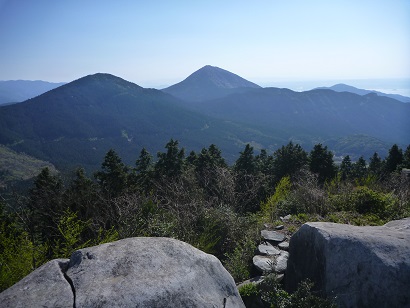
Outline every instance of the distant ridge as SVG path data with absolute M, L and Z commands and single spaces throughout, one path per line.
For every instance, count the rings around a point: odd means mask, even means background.
M 367 90 L 358 88 L 348 85 L 342 83 L 338 84 L 337 84 L 330 87 L 319 87 L 314 89 L 327 89 L 332 90 L 338 92 L 349 92 L 363 96 L 364 95 L 366 95 L 370 93 L 375 93 L 380 96 L 383 96 L 395 99 L 402 102 L 409 103 L 410 103 L 410 97 L 408 97 L 396 94 L 389 94 L 377 91 L 371 90 Z
M 252 141 L 266 144 L 271 138 L 253 130 L 209 117 L 186 109 L 180 106 L 180 100 L 171 95 L 155 89 L 148 89 L 110 74 L 98 73 L 83 77 L 41 95 L 18 104 L 0 106 L 0 143 L 17 152 L 23 152 L 54 164 L 58 169 L 75 167 L 79 165 L 91 170 L 98 167 L 107 151 L 111 148 L 115 149 L 127 163 L 133 163 L 142 147 L 153 153 L 163 149 L 164 145 L 172 138 L 178 140 L 189 149 L 199 150 L 213 143 L 218 144 L 225 153 L 233 157 L 241 150 L 242 144 Z
M 38 80 L 34 81 L 24 80 L 10 80 L 8 81 L 0 81 L 0 105 L 11 103 L 15 103 L 24 101 L 31 98 L 35 97 L 60 86 L 66 83 L 54 83 Z
M 260 86 L 245 79 L 235 74 L 221 68 L 207 65 L 189 75 L 185 80 L 162 90 L 163 91 L 186 101 L 200 101 L 222 97 L 237 92 L 238 90 L 250 88 L 261 88 Z

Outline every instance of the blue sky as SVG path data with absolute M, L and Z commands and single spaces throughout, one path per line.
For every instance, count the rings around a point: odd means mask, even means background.
M 263 84 L 302 80 L 347 80 L 401 78 L 410 78 L 410 1 L 406 0 L 317 0 L 199 1 L 167 1 L 153 0 L 149 1 L 33 0 L 0 0 L 0 80 L 24 79 L 28 80 L 69 81 L 98 72 L 107 72 L 144 86 L 158 87 L 179 82 L 197 69 L 208 64 L 226 69 L 252 81 Z

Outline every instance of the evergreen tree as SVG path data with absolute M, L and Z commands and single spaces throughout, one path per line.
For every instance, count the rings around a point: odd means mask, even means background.
M 195 163 L 195 170 L 198 182 L 201 187 L 205 189 L 209 196 L 219 196 L 218 188 L 219 173 L 218 175 L 219 168 L 227 168 L 227 164 L 222 156 L 221 151 L 213 144 L 211 144 L 208 149 L 203 148 L 200 153 L 197 157 Z
M 386 174 L 389 174 L 397 170 L 401 165 L 403 161 L 403 156 L 402 149 L 399 148 L 397 144 L 395 144 L 390 148 L 389 153 L 385 161 L 385 165 L 384 166 Z
M 352 174 L 353 178 L 358 179 L 362 179 L 366 176 L 367 172 L 366 162 L 362 155 L 353 165 L 352 168 Z
M 35 179 L 32 187 L 29 191 L 29 199 L 28 208 L 29 212 L 28 231 L 31 237 L 32 243 L 36 244 L 48 242 L 52 243 L 57 240 L 59 233 L 57 228 L 59 219 L 63 214 L 64 209 L 62 205 L 63 184 L 60 178 L 52 174 L 46 166 Z
M 248 144 L 247 144 L 243 152 L 240 152 L 240 156 L 239 157 L 236 161 L 234 166 L 234 170 L 238 173 L 243 174 L 253 174 L 257 171 L 255 158 L 254 156 L 253 147 L 252 147 Z
M 101 168 L 102 170 L 95 173 L 95 177 L 99 184 L 103 193 L 108 197 L 116 197 L 122 194 L 126 190 L 127 186 L 128 168 L 124 164 L 121 159 L 116 152 L 112 149 L 110 149 L 105 156 L 103 163 Z
M 188 165 L 195 166 L 197 162 L 198 156 L 195 151 L 191 151 L 186 159 L 186 162 Z
M 100 198 L 99 199 L 98 187 L 91 179 L 87 177 L 83 168 L 78 168 L 75 173 L 76 176 L 70 184 L 64 193 L 64 198 L 65 208 L 69 208 L 72 212 L 77 213 L 78 219 L 85 221 L 93 217 L 98 211 L 97 205 Z
M 351 160 L 349 155 L 348 155 L 343 158 L 343 159 L 340 166 L 340 174 L 341 180 L 345 181 L 348 179 L 350 179 L 352 171 L 352 165 Z
M 280 149 L 276 150 L 273 154 L 273 164 L 275 177 L 277 183 L 282 178 L 286 176 L 292 176 L 304 166 L 307 165 L 308 159 L 308 155 L 299 144 L 294 145 L 291 141 L 286 146 L 282 146 Z
M 155 173 L 157 178 L 161 178 L 164 177 L 168 178 L 177 177 L 181 175 L 183 171 L 184 165 L 184 161 L 185 151 L 183 148 L 179 150 L 179 145 L 178 141 L 171 139 L 166 145 L 167 153 L 158 152 L 157 154 L 158 160 L 155 166 Z
M 368 169 L 369 173 L 377 176 L 381 176 L 383 168 L 383 162 L 377 152 L 376 151 L 370 159 Z
M 331 179 L 335 176 L 336 172 L 336 168 L 333 161 L 333 156 L 332 152 L 327 149 L 327 146 L 323 147 L 322 144 L 316 144 L 312 150 L 309 155 L 309 168 L 311 172 L 318 174 L 318 179 L 319 183 L 323 184 L 327 180 Z
M 140 153 L 139 157 L 136 161 L 136 166 L 131 174 L 130 173 L 129 181 L 134 184 L 136 189 L 148 192 L 152 178 L 153 164 L 152 160 L 153 160 L 152 156 L 144 147 Z
M 410 145 L 408 145 L 403 155 L 403 168 L 410 168 Z

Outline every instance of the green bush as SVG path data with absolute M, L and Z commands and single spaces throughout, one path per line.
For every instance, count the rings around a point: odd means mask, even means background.
M 242 286 L 238 289 L 239 293 L 240 294 L 242 298 L 249 297 L 257 296 L 259 294 L 259 290 L 256 284 L 252 283 L 249 283 Z
M 268 307 L 283 308 L 287 307 L 296 308 L 336 308 L 336 304 L 330 299 L 325 299 L 314 295 L 312 291 L 313 283 L 308 280 L 303 281 L 299 284 L 297 289 L 294 293 L 290 294 L 283 290 L 282 285 L 279 283 L 274 275 L 270 275 L 261 283 L 258 286 L 260 296 L 264 303 L 266 303 Z
M 37 266 L 39 266 L 45 262 L 46 245 L 34 246 L 26 232 L 19 230 L 13 226 L 8 226 L 3 222 L 0 226 L 0 292 L 13 285 L 28 274 Z
M 242 243 L 238 244 L 236 248 L 230 253 L 225 254 L 226 259 L 223 261 L 225 267 L 232 276 L 236 282 L 240 282 L 245 280 L 249 278 L 253 264 L 252 266 L 252 260 L 256 246 L 256 242 L 252 239 L 247 237 Z

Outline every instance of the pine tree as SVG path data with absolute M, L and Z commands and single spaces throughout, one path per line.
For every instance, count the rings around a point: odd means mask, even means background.
M 309 167 L 311 172 L 318 174 L 318 179 L 319 183 L 323 184 L 327 180 L 332 179 L 336 174 L 336 168 L 333 161 L 333 156 L 332 152 L 327 149 L 327 146 L 323 147 L 322 144 L 316 144 L 312 150 L 309 155 Z
M 299 144 L 294 145 L 291 141 L 286 146 L 282 146 L 280 149 L 276 150 L 273 154 L 273 164 L 275 177 L 277 183 L 282 178 L 286 176 L 292 176 L 304 166 L 308 163 L 308 155 Z
M 389 174 L 397 170 L 401 165 L 403 161 L 403 156 L 402 149 L 399 148 L 397 144 L 394 144 L 390 149 L 387 158 L 386 158 L 384 167 L 386 174 Z
M 126 190 L 127 186 L 128 168 L 124 164 L 121 159 L 116 152 L 112 149 L 110 149 L 105 156 L 104 160 L 101 167 L 102 170 L 95 173 L 95 177 L 97 180 L 103 193 L 108 197 L 116 197 L 122 194 Z
M 343 159 L 340 166 L 340 174 L 341 180 L 345 181 L 348 179 L 350 179 L 352 171 L 352 165 L 351 160 L 349 155 L 348 155 L 343 158 Z
M 382 173 L 383 168 L 383 164 L 384 165 L 382 160 L 376 151 L 370 159 L 369 162 L 368 170 L 370 174 L 380 177 Z
M 362 155 L 352 166 L 352 174 L 353 178 L 358 179 L 362 179 L 366 176 L 367 172 L 366 162 Z
M 158 160 L 155 166 L 155 174 L 158 179 L 163 177 L 168 178 L 178 177 L 182 174 L 184 167 L 184 161 L 185 151 L 183 148 L 179 150 L 179 145 L 178 141 L 171 139 L 166 145 L 167 153 L 159 152 L 157 154 Z

